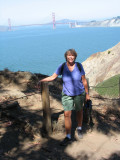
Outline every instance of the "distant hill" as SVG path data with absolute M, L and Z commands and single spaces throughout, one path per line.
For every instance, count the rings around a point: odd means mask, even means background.
M 56 23 L 71 23 L 69 22 L 74 23 L 78 20 L 65 19 L 61 19 L 63 20 L 57 20 Z
M 8 26 L 0 26 L 0 31 L 8 31 Z
M 120 27 L 120 16 L 116 16 L 118 17 L 114 17 L 110 19 L 107 19 L 102 21 L 98 21 L 94 20 L 89 22 L 87 21 L 83 21 L 75 20 L 65 19 L 57 21 L 55 22 L 58 23 L 75 23 L 75 26 L 74 24 L 73 28 L 76 27 L 74 28 L 79 27 Z
M 113 76 L 118 75 L 116 74 L 120 74 L 120 41 L 117 45 L 103 52 L 98 52 L 90 56 L 87 60 L 82 63 L 86 73 L 86 77 L 90 78 L 89 79 L 90 85 L 96 85 L 101 82 L 108 79 Z
M 119 16 L 117 17 L 116 17 L 109 19 L 101 21 L 94 21 L 88 22 L 86 25 L 85 23 L 86 28 L 87 26 L 90 27 L 120 27 L 120 16 Z

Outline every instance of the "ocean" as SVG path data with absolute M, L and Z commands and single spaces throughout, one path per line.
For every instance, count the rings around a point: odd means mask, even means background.
M 65 51 L 71 48 L 74 48 L 78 54 L 77 61 L 82 62 L 86 60 L 89 56 L 97 52 L 104 51 L 116 45 L 120 40 L 120 27 L 104 27 L 98 28 L 100 27 L 92 28 L 70 28 L 67 25 L 63 26 L 58 26 L 53 31 L 52 26 L 31 27 L 21 28 L 15 30 L 3 32 L 0 32 L 0 70 L 7 68 L 12 71 L 28 71 L 34 73 L 42 73 L 40 74 L 50 75 L 54 73 L 59 64 L 63 63 L 65 60 L 64 55 Z

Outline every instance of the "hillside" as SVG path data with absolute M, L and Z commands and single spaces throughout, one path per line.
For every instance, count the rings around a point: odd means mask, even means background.
M 98 84 L 95 89 L 100 95 L 108 97 L 119 97 L 120 93 L 119 89 L 119 85 L 120 81 L 119 83 L 120 78 L 120 74 L 118 75 L 116 75 Z
M 86 73 L 86 77 L 90 78 L 89 79 L 90 86 L 91 85 L 96 85 L 101 82 L 115 75 L 120 74 L 120 41 L 117 45 L 103 52 L 98 52 L 90 56 L 87 60 L 82 63 Z
M 101 21 L 92 21 L 86 24 L 85 26 L 88 27 L 120 27 L 120 16 L 116 17 L 114 17 L 110 19 L 108 19 Z
M 55 22 L 58 23 L 74 23 L 72 24 L 73 26 L 71 27 L 75 28 L 82 27 L 120 27 L 120 16 L 116 16 L 118 17 L 114 17 L 112 18 L 99 21 L 97 20 L 87 21 L 73 20 L 69 19 L 65 19 L 57 21 Z
M 65 137 L 64 126 L 64 115 L 62 105 L 60 99 L 61 95 L 61 91 L 58 86 L 60 86 L 58 82 L 49 83 L 50 101 L 50 105 L 52 121 L 52 133 L 49 137 L 45 137 L 44 132 L 42 128 L 43 124 L 43 116 L 42 99 L 40 93 L 35 86 L 39 79 L 43 78 L 45 75 L 38 75 L 32 74 L 28 72 L 12 72 L 8 70 L 3 70 L 5 71 L 0 71 L 0 134 L 0 160 L 52 160 L 116 160 L 120 159 L 120 148 L 119 150 L 120 142 L 120 109 L 116 107 L 110 103 L 106 100 L 97 98 L 96 93 L 92 99 L 93 108 L 92 115 L 92 123 L 88 124 L 83 123 L 83 127 L 84 137 L 80 140 L 76 139 L 75 126 L 75 118 L 72 113 L 73 131 L 73 139 L 70 145 L 64 147 L 59 145 L 61 141 Z M 90 92 L 91 97 L 94 94 Z

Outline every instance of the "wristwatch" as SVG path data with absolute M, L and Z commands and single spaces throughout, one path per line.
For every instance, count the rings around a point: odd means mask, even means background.
M 85 93 L 88 94 L 88 92 Z

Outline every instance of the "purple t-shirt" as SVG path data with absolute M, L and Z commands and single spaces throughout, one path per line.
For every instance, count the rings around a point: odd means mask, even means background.
M 79 63 L 81 68 L 81 73 L 77 65 L 77 63 L 75 63 L 75 66 L 72 72 L 68 69 L 67 63 L 65 63 L 62 73 L 63 85 L 63 93 L 69 96 L 74 96 L 79 95 L 83 93 L 85 89 L 84 90 L 84 86 L 82 82 L 82 75 L 85 75 L 85 72 L 81 63 Z M 60 64 L 55 73 L 58 75 L 61 75 L 61 70 L 62 64 Z

